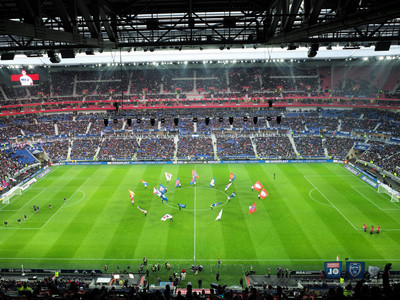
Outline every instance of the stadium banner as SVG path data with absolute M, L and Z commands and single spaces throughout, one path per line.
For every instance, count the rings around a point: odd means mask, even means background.
M 361 173 L 350 166 L 346 164 L 345 166 L 344 164 L 344 168 L 346 169 L 356 176 L 359 176 L 360 174 Z
M 27 182 L 21 186 L 21 190 L 23 190 L 23 191 L 27 189 L 31 185 L 38 180 L 35 178 L 33 178 L 31 179 Z
M 325 277 L 329 279 L 332 278 L 340 278 L 341 275 L 342 263 L 341 261 L 337 261 L 333 262 L 326 262 L 324 263 Z
M 42 178 L 46 175 L 52 171 L 51 168 L 50 168 L 46 166 L 47 167 L 44 167 L 43 171 L 38 174 L 37 175 L 37 179 L 41 179 Z
M 363 175 L 362 174 L 361 179 L 373 187 L 377 189 L 378 188 L 378 184 L 371 179 Z
M 367 150 L 370 148 L 370 144 L 367 143 L 355 142 L 355 144 L 353 148 L 356 150 L 366 151 Z
M 390 137 L 390 140 L 391 142 L 400 143 L 400 138 L 398 138 Z
M 341 161 L 330 159 L 304 159 L 302 160 L 224 160 L 218 161 L 214 160 L 206 161 L 190 161 L 190 164 L 227 164 L 254 164 L 259 163 L 263 164 L 284 163 L 334 163 L 344 163 Z M 164 164 L 185 164 L 189 161 L 117 161 L 110 162 L 108 161 L 72 160 L 70 161 L 62 161 L 53 164 L 54 166 L 61 165 L 140 165 L 144 165 L 149 164 L 153 165 Z
M 348 164 L 352 167 L 357 170 L 364 175 L 372 180 L 372 181 L 377 182 L 377 179 L 360 168 L 353 164 L 349 162 Z
M 363 278 L 364 274 L 365 266 L 365 262 L 355 262 L 347 261 L 346 264 L 346 270 L 348 278 Z
M 305 159 L 301 160 L 265 160 L 265 163 L 333 163 L 333 160 L 331 159 Z

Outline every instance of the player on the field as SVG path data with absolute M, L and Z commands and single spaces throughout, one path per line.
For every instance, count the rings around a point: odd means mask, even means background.
M 378 234 L 379 234 L 381 226 L 379 224 L 376 231 L 377 233 Z
M 363 231 L 366 232 L 367 228 L 367 226 L 364 222 L 363 227 Z

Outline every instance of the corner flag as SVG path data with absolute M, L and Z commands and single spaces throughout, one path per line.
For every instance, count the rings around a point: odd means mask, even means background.
M 190 185 L 192 185 L 196 183 L 196 177 L 193 176 L 190 182 Z
M 226 185 L 225 190 L 226 192 L 232 184 L 233 183 L 230 183 Z

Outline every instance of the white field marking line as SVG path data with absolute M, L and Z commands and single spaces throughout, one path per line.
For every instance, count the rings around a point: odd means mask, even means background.
M 67 205 L 63 206 L 66 208 L 67 207 L 72 207 L 74 205 L 78 204 L 84 200 L 86 196 L 86 195 L 82 190 L 78 189 L 78 192 L 79 190 L 82 194 L 83 192 L 83 197 L 78 201 L 74 203 L 72 203 L 71 205 Z
M 396 210 L 394 211 L 400 210 L 400 206 L 399 208 L 387 208 L 389 209 L 382 208 L 377 205 L 367 197 L 358 190 L 353 186 L 350 186 L 363 197 L 377 208 L 380 210 L 384 211 L 385 210 Z
M 312 200 L 322 205 L 326 205 L 325 206 L 333 208 L 332 206 L 318 201 L 311 196 L 311 192 L 317 190 L 315 189 L 316 188 L 312 189 L 309 191 L 309 195 Z
M 2 210 L 6 207 L 11 203 L 17 200 L 14 200 L 17 199 L 23 195 L 18 195 L 18 198 L 13 198 L 15 199 L 9 203 L 2 208 L 0 208 L 0 211 L 19 211 L 21 209 L 22 209 L 33 200 L 38 196 L 40 196 L 38 195 L 46 189 L 47 188 L 40 188 L 41 189 L 41 192 L 40 192 L 33 198 L 18 210 L 4 210 Z M 40 189 L 38 188 L 36 188 L 36 189 Z
M 338 177 L 338 175 L 325 175 L 309 174 L 311 175 L 307 175 L 307 177 Z M 340 177 L 356 177 L 352 174 L 347 174 L 345 175 L 340 175 Z
M 194 190 L 194 248 L 193 261 L 196 261 L 196 210 L 197 192 L 197 188 L 195 185 Z M 196 170 L 196 166 L 195 169 L 196 173 L 197 172 Z
M 81 261 L 143 261 L 142 257 L 138 259 L 132 258 L 53 258 L 41 257 L 33 258 L 35 257 L 23 258 L 18 258 L 14 257 L 10 258 L 0 257 L 0 260 L 44 260 L 48 261 L 53 260 Z M 253 259 L 228 259 L 220 258 L 225 262 L 321 262 L 332 261 L 332 258 L 314 259 Z M 400 258 L 390 259 L 378 259 L 352 258 L 353 261 L 400 261 Z M 192 260 L 191 258 L 185 259 L 177 259 L 155 258 L 150 259 L 159 261 L 163 260 L 182 262 L 191 262 Z M 212 258 L 214 259 L 198 259 L 198 261 L 207 262 L 214 262 L 218 259 Z
M 20 208 L 22 209 L 37 197 L 44 191 L 48 188 L 43 188 L 40 192 L 29 201 L 23 206 Z
M 76 192 L 80 190 L 80 188 L 89 180 L 89 176 L 78 188 L 71 196 L 67 201 L 67 202 L 63 203 L 61 207 L 52 215 L 40 229 L 43 229 L 52 219 L 65 205 L 70 199 L 74 196 Z
M 0 230 L 10 230 L 8 229 L 12 230 L 14 229 L 21 230 L 38 230 L 42 228 L 39 227 L 35 228 L 17 227 L 8 227 L 2 226 L 4 227 L 0 227 Z
M 361 230 L 363 229 L 359 229 L 352 224 L 344 215 L 343 213 L 339 211 L 339 209 L 335 206 L 333 204 L 317 187 L 305 176 L 304 176 L 307 181 L 325 198 L 332 206 L 332 207 L 336 209 L 339 214 L 357 231 Z
M 374 190 L 380 197 L 381 198 L 385 199 L 383 200 L 389 200 L 383 195 L 385 195 L 389 196 L 388 195 L 384 193 L 379 193 L 378 194 L 377 189 L 376 189 L 372 187 L 368 184 L 364 182 L 364 185 L 360 186 L 352 186 L 352 188 L 357 187 L 361 187 L 363 188 L 368 187 L 370 189 Z M 391 202 L 392 204 L 400 209 L 400 206 L 397 204 L 393 202 Z M 399 210 L 397 209 L 381 209 L 384 210 Z
M 225 192 L 214 188 L 198 186 L 196 185 L 195 187 L 197 191 L 197 188 L 202 189 L 211 190 L 224 194 L 226 197 L 226 201 L 217 207 L 221 207 L 225 205 L 229 202 L 227 198 L 228 196 L 229 195 Z M 187 187 L 183 187 L 170 192 L 173 193 L 173 198 L 174 196 L 175 198 L 175 193 L 185 189 L 190 189 L 193 188 L 189 186 Z M 176 207 L 169 204 L 167 203 L 169 202 L 164 202 L 164 206 L 165 205 L 175 210 L 176 210 L 180 209 Z M 201 209 L 197 209 L 195 210 L 204 211 L 210 211 L 210 209 L 208 208 L 203 208 Z M 194 209 L 186 209 L 184 210 L 189 212 L 194 211 Z M 170 196 L 172 195 L 170 194 L 169 194 Z M 176 200 L 174 198 L 172 199 Z

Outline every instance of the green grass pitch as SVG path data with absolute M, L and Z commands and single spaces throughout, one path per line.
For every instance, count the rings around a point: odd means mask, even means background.
M 341 260 L 365 261 L 367 265 L 383 266 L 387 262 L 393 262 L 395 270 L 400 264 L 400 204 L 390 202 L 389 196 L 381 194 L 338 164 L 316 164 L 206 164 L 111 166 L 59 166 L 24 192 L 21 196 L 14 196 L 8 205 L 0 204 L 0 263 L 2 267 L 51 268 L 93 268 L 102 269 L 106 263 L 112 272 L 118 267 L 123 270 L 130 266 L 135 272 L 145 256 L 150 260 L 148 264 L 170 262 L 174 270 L 189 269 L 192 263 L 204 265 L 203 281 L 214 281 L 218 258 L 222 259 L 221 278 L 237 284 L 240 276 L 252 264 L 257 273 L 265 273 L 267 266 L 274 272 L 277 266 L 299 269 L 321 270 L 324 262 L 334 260 L 339 255 Z M 256 191 L 250 188 L 258 179 L 265 187 L 270 195 L 262 200 L 258 199 Z M 168 201 L 164 203 L 151 191 L 160 184 L 166 185 Z M 362 231 L 364 221 L 369 226 L 381 225 L 381 233 L 371 235 Z M 199 174 L 196 186 L 189 185 L 192 168 Z M 237 176 L 231 187 L 224 192 L 231 171 Z M 167 213 L 173 215 L 173 221 L 162 222 L 161 217 Z M 131 204 L 128 189 L 135 191 L 135 207 Z M 182 187 L 176 189 L 174 185 L 176 177 L 181 179 Z M 249 215 L 249 208 L 256 201 L 257 211 Z M 210 210 L 210 203 L 223 202 L 220 206 Z M 170 182 L 166 181 L 165 172 L 171 173 L 173 178 Z M 216 181 L 215 188 L 210 188 L 209 183 L 214 176 Z M 227 202 L 227 195 L 236 192 L 236 197 Z M 34 214 L 33 204 L 40 207 L 39 213 Z M 222 220 L 214 221 L 222 208 Z M 149 182 L 149 187 L 145 189 L 140 179 Z M 186 208 L 179 210 L 177 203 L 187 204 Z M 149 211 L 147 217 L 136 207 Z M 160 275 L 165 277 L 169 274 L 165 271 Z M 8 227 L 4 226 L 3 221 L 8 221 Z M 16 223 L 18 218 L 22 220 L 21 224 Z

